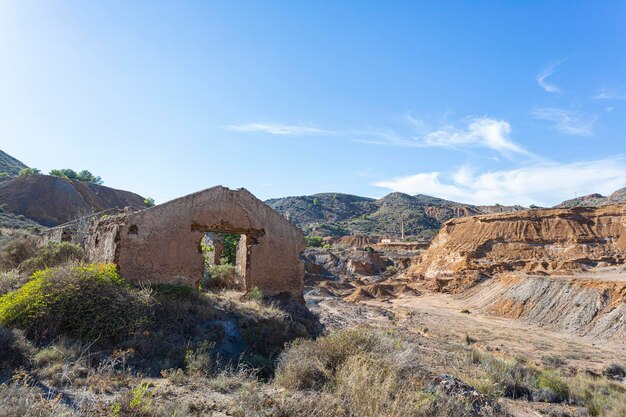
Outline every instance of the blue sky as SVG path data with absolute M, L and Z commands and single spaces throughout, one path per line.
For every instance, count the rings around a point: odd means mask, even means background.
M 594 192 L 609 193 L 626 185 L 626 2 L 566 2 L 347 2 L 264 2 L 52 1 L 0 0 L 0 149 L 45 172 L 55 168 L 89 169 L 104 179 L 105 185 L 134 191 L 160 202 L 217 184 L 247 188 L 261 198 L 339 191 L 378 198 L 395 189 L 412 194 L 422 193 L 469 203 L 535 204 L 550 205 L 575 196 Z

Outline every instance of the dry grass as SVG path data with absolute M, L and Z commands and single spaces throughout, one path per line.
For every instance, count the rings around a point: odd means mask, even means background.
M 569 386 L 572 396 L 581 400 L 586 406 L 588 411 L 591 416 L 620 417 L 626 416 L 626 390 L 623 385 L 617 382 L 604 379 L 593 379 L 583 375 L 579 375 L 568 380 Z
M 21 264 L 32 257 L 36 253 L 37 249 L 36 245 L 37 241 L 36 237 L 32 235 L 19 233 L 12 236 L 10 241 L 3 245 L 0 249 L 0 270 L 9 270 L 17 268 Z
M 468 351 L 467 367 L 459 369 L 465 380 L 477 388 L 481 392 L 494 398 L 503 397 L 551 403 L 566 403 L 576 405 L 581 405 L 587 408 L 589 415 L 596 416 L 625 417 L 626 413 L 626 389 L 619 383 L 603 377 L 594 378 L 581 374 L 570 376 L 559 369 L 562 365 L 562 360 L 551 356 L 542 358 L 542 362 L 546 363 L 551 369 L 547 370 L 525 364 L 517 360 L 505 360 L 473 348 Z
M 16 269 L 5 271 L 0 271 L 0 296 L 17 289 L 27 282 L 29 278 L 28 275 L 21 273 Z
M 476 396 L 464 397 L 461 393 L 450 400 L 451 394 L 440 389 L 438 385 L 428 386 L 428 373 L 419 368 L 420 356 L 404 339 L 392 333 L 363 327 L 338 331 L 316 340 L 298 340 L 281 354 L 274 384 L 281 390 L 242 392 L 242 401 L 234 415 L 295 416 L 437 416 L 460 415 L 483 416 L 498 415 L 498 409 L 483 403 L 486 407 L 472 405 L 476 400 Z
M 77 417 L 81 415 L 78 412 L 64 404 L 61 396 L 50 392 L 46 393 L 41 389 L 35 386 L 32 379 L 24 371 L 16 374 L 10 383 L 0 385 L 0 415 L 4 417 L 51 417 L 55 416 L 64 417 Z

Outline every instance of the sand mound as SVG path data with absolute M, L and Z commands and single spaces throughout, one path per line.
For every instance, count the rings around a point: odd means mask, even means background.
M 344 297 L 344 300 L 353 303 L 355 303 L 363 301 L 370 300 L 374 298 L 370 293 L 363 288 L 357 288 L 352 294 L 346 297 Z

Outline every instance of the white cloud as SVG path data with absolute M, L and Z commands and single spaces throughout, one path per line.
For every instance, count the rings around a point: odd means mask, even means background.
M 511 126 L 507 121 L 494 119 L 486 117 L 470 118 L 463 128 L 450 125 L 427 131 L 416 136 L 401 136 L 389 129 L 379 130 L 359 131 L 354 133 L 366 136 L 371 136 L 376 139 L 359 139 L 355 141 L 364 143 L 410 147 L 445 147 L 450 148 L 473 147 L 480 147 L 489 148 L 504 154 L 516 153 L 531 156 L 530 152 L 518 145 L 510 138 Z M 409 116 L 408 122 L 415 127 L 425 131 L 424 123 Z
M 283 136 L 296 136 L 319 135 L 326 135 L 333 134 L 333 132 L 309 126 L 299 125 L 273 124 L 269 123 L 247 123 L 249 124 L 230 125 L 226 126 L 226 129 L 240 132 L 260 132 Z
M 462 167 L 448 177 L 437 171 L 406 176 L 377 182 L 373 185 L 391 190 L 412 194 L 422 193 L 461 202 L 475 204 L 524 204 L 553 205 L 575 196 L 598 192 L 606 195 L 626 185 L 626 161 L 624 156 L 593 161 L 560 164 L 556 163 L 537 164 L 509 170 L 486 172 L 477 174 L 467 167 Z
M 574 113 L 563 109 L 555 108 L 536 108 L 531 111 L 531 115 L 538 119 L 554 122 L 556 129 L 566 134 L 582 136 L 592 136 L 594 126 L 597 120 L 597 116 L 586 116 Z
M 424 137 L 426 145 L 450 147 L 463 146 L 479 146 L 489 148 L 503 153 L 510 152 L 524 154 L 529 154 L 526 150 L 513 142 L 510 138 L 511 129 L 510 124 L 506 121 L 487 118 L 477 118 L 470 121 L 466 129 L 448 128 L 441 129 L 428 134 Z
M 546 68 L 541 72 L 537 75 L 536 80 L 539 85 L 547 92 L 552 93 L 560 93 L 561 89 L 556 85 L 548 82 L 547 78 L 553 74 L 556 68 L 562 61 L 557 62 L 552 64 Z
M 623 93 L 616 90 L 602 89 L 598 92 L 598 93 L 591 97 L 592 99 L 599 100 L 626 100 L 626 94 Z

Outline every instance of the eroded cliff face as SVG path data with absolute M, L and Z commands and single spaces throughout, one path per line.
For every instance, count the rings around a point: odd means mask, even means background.
M 447 222 L 426 251 L 409 270 L 409 275 L 431 280 L 441 287 L 451 284 L 442 281 L 454 280 L 463 285 L 488 277 L 500 272 L 523 271 L 542 274 L 581 271 L 591 267 L 623 264 L 626 256 L 626 204 L 596 208 L 580 208 L 533 210 L 453 219 Z
M 425 253 L 414 261 L 406 275 L 432 290 L 452 293 L 474 311 L 521 320 L 554 330 L 572 333 L 586 337 L 624 341 L 626 335 L 626 204 L 594 208 L 544 209 L 454 219 L 446 223 Z
M 568 332 L 596 339 L 611 339 L 622 344 L 626 343 L 626 271 L 622 268 L 600 268 L 592 273 L 564 276 L 543 276 L 520 273 L 505 273 L 475 286 L 459 295 L 472 309 L 503 317 L 518 319 L 553 330 Z

